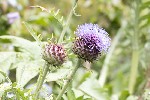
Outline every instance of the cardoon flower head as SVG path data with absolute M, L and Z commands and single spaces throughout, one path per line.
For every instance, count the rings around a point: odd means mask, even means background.
M 99 55 L 100 57 L 103 51 L 104 51 L 106 54 L 110 46 L 110 41 L 112 40 L 108 37 L 108 33 L 102 28 L 101 28 L 96 24 L 90 24 L 92 23 L 88 24 L 79 25 L 75 33 L 77 37 L 74 43 L 73 47 L 73 51 L 77 56 L 78 54 L 78 57 L 88 61 L 91 62 L 97 59 Z
M 65 50 L 62 45 L 59 45 L 51 43 L 49 45 L 48 43 L 45 47 L 43 55 L 43 59 L 49 63 L 50 64 L 54 66 L 59 66 L 63 64 L 66 59 L 66 54 Z

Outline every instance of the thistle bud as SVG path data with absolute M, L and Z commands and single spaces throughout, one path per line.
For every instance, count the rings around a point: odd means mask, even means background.
M 101 56 L 102 52 L 104 51 L 106 54 L 110 46 L 110 41 L 112 40 L 108 37 L 108 33 L 102 28 L 101 28 L 96 24 L 84 24 L 79 26 L 78 27 L 75 33 L 76 35 L 76 39 L 73 45 L 73 48 L 72 49 L 75 54 L 79 56 L 78 57 L 88 61 L 91 62 L 95 60 L 100 56 Z
M 49 45 L 48 43 L 45 47 L 43 55 L 43 59 L 49 63 L 50 64 L 54 66 L 59 66 L 63 64 L 66 59 L 66 54 L 65 50 L 62 45 L 59 45 L 51 43 Z

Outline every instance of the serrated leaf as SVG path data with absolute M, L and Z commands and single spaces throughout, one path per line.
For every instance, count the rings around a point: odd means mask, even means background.
M 49 25 L 50 24 L 48 19 L 49 15 L 49 14 L 44 12 L 40 12 L 37 17 L 37 15 L 32 15 L 30 18 L 30 23 L 33 24 L 31 23 L 37 24 L 44 27 L 48 27 Z
M 41 49 L 36 42 L 32 42 L 28 40 L 18 37 L 14 36 L 10 36 L 6 35 L 4 36 L 0 36 L 0 41 L 3 43 L 11 43 L 13 46 L 18 47 L 21 52 L 24 52 L 29 54 L 31 58 L 32 57 L 34 59 L 40 59 L 41 57 Z
M 87 72 L 83 75 L 82 76 L 80 80 L 77 85 L 77 87 L 83 83 L 81 82 L 84 82 L 91 74 L 91 72 Z
M 59 21 L 62 22 L 63 20 L 63 16 L 62 16 Z
M 47 75 L 46 80 L 47 82 L 54 81 L 55 81 L 66 78 L 69 73 L 71 70 L 70 69 L 66 69 L 60 68 L 62 69 L 57 69 L 57 71 L 56 72 L 52 72 Z
M 141 30 L 146 27 L 150 25 L 150 19 L 148 19 L 144 24 L 140 26 L 140 28 Z
M 5 74 L 6 72 L 6 76 L 7 75 L 12 64 L 15 63 L 16 59 L 16 53 L 14 52 L 0 52 L 0 70 L 4 72 Z M 1 82 L 5 79 L 3 75 L 0 74 L 0 82 Z
M 84 100 L 83 97 L 85 96 L 81 96 L 76 99 L 77 100 Z
M 83 96 L 85 96 L 85 94 L 83 94 L 85 93 L 81 91 L 77 88 L 72 88 L 72 89 L 74 93 L 76 98 Z M 90 96 L 86 96 L 87 97 L 88 97 Z
M 18 63 L 16 72 L 16 76 L 17 84 L 21 86 L 22 87 L 23 87 L 33 78 L 38 74 L 39 70 L 39 68 L 43 66 L 44 65 L 44 61 L 42 60 L 36 60 L 34 61 L 22 62 Z
M 150 19 L 150 14 L 149 14 L 142 16 L 140 19 L 140 21 L 142 21 L 146 19 Z
M 37 34 L 31 27 L 27 22 L 23 22 L 25 25 L 27 29 L 30 33 L 32 36 L 36 41 L 40 47 L 42 47 L 41 42 L 41 41 L 37 35 Z
M 95 98 L 97 100 L 109 100 L 109 98 L 107 92 L 103 89 L 99 87 L 101 87 L 98 82 L 98 80 L 90 78 L 88 79 L 79 86 L 79 89 L 93 98 Z
M 75 10 L 77 8 L 77 4 L 76 3 L 73 9 L 73 14 L 76 16 L 82 16 L 78 14 L 77 14 Z
M 76 100 L 75 95 L 72 89 L 70 88 L 72 87 L 68 87 L 67 96 L 68 100 Z
M 142 10 L 146 8 L 149 8 L 150 6 L 150 1 L 148 1 L 143 3 L 142 3 L 140 7 L 140 10 Z
M 46 80 L 47 82 L 54 81 L 55 81 L 66 78 L 69 73 L 70 75 L 71 69 L 70 69 L 72 66 L 72 62 L 69 61 L 63 64 L 65 66 L 61 68 L 56 70 L 55 72 L 51 72 L 46 76 Z
M 3 75 L 8 82 L 8 83 L 12 83 L 8 76 L 7 76 L 5 72 L 4 74 L 4 72 L 0 70 L 0 74 Z
M 42 40 L 42 37 L 40 33 L 38 36 L 37 36 L 40 41 Z
M 54 11 L 54 16 L 57 16 L 60 10 L 58 9 L 55 13 Z
M 0 68 L 3 72 L 7 72 L 9 69 L 12 63 L 13 64 L 16 60 L 17 54 L 14 52 L 0 52 Z
M 39 8 L 43 11 L 49 12 L 47 9 L 41 6 L 37 5 L 38 6 L 29 6 L 35 8 Z
M 58 15 L 60 10 L 58 9 L 56 12 L 54 8 L 50 9 L 52 10 L 47 10 L 47 9 L 41 6 L 32 6 L 30 7 L 39 8 L 43 11 L 45 11 L 49 13 L 50 15 L 49 19 L 55 18 L 53 19 L 57 20 L 57 23 L 58 21 L 61 26 L 62 28 L 63 26 L 63 20 L 62 18 L 61 20 L 62 16 L 61 17 Z

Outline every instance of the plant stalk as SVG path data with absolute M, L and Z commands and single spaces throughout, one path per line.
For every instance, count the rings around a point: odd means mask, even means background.
M 124 33 L 123 28 L 125 27 L 121 27 L 118 31 L 116 36 L 115 37 L 113 41 L 110 49 L 105 59 L 104 63 L 102 67 L 102 70 L 100 72 L 99 80 L 98 80 L 101 87 L 103 87 L 106 81 L 107 76 L 109 68 L 108 69 L 109 65 L 109 61 L 110 62 L 113 55 L 113 53 L 116 47 L 119 43 L 120 38 L 122 37 Z
M 129 86 L 129 90 L 130 94 L 133 94 L 134 92 L 134 90 L 136 82 L 137 75 L 138 71 L 138 68 L 139 54 L 138 40 L 139 28 L 139 8 L 140 0 L 136 0 L 132 3 L 135 3 L 134 8 L 135 15 L 134 20 L 134 33 L 132 37 L 133 42 L 132 43 L 133 50 L 132 51 L 132 56 L 131 67 L 130 71 Z
M 130 74 L 130 78 L 129 83 L 130 81 L 129 86 L 129 92 L 132 94 L 134 91 L 134 89 L 136 81 L 137 73 L 138 69 L 137 71 L 138 67 L 138 64 L 139 54 L 138 50 L 134 50 L 132 54 L 132 60 Z
M 48 65 L 50 65 L 46 63 L 48 62 L 45 62 L 45 64 L 40 75 L 39 76 L 36 89 L 35 92 L 35 100 L 38 100 L 39 92 L 43 84 L 45 78 L 47 74 L 49 67 Z
M 60 100 L 65 91 L 69 85 L 69 82 L 70 84 L 77 70 L 81 65 L 81 60 L 79 58 L 76 66 L 73 70 L 71 74 L 69 75 L 68 79 L 63 87 L 61 91 L 57 97 L 56 100 Z
M 65 26 L 64 26 L 59 39 L 58 42 L 59 43 L 61 43 L 63 40 L 63 38 L 70 24 L 72 16 L 74 12 L 74 8 L 76 5 L 78 1 L 79 0 L 75 0 L 75 2 L 74 2 L 71 10 L 67 18 L 67 20 Z

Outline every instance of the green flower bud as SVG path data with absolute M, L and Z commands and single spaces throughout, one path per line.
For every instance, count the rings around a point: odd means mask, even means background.
M 65 62 L 66 58 L 66 54 L 65 50 L 62 45 L 61 45 L 50 43 L 51 44 L 47 44 L 45 47 L 43 55 L 43 59 L 49 63 L 50 64 L 54 66 L 59 66 L 63 64 Z

